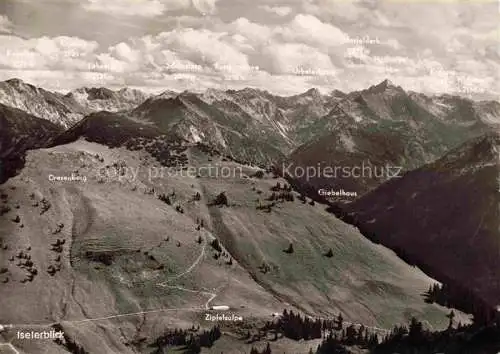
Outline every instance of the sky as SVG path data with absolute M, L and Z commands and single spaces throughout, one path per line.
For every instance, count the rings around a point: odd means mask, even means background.
M 253 87 L 284 95 L 300 93 L 314 87 L 325 93 L 338 89 L 347 92 L 366 88 L 387 79 L 405 89 L 422 92 L 459 94 L 476 98 L 500 98 L 500 2 L 485 0 L 419 0 L 111 0 L 0 0 L 0 81 L 15 77 L 44 88 L 63 92 L 84 86 L 118 88 L 128 86 L 151 92 L 238 88 Z

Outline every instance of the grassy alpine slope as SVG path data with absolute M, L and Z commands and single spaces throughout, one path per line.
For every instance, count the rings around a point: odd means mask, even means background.
M 160 175 L 160 165 L 149 153 L 118 148 L 111 149 L 99 144 L 79 140 L 65 145 L 29 152 L 23 171 L 2 186 L 4 205 L 10 209 L 1 216 L 0 227 L 3 272 L 0 287 L 1 307 L 0 316 L 5 323 L 46 325 L 59 322 L 71 338 L 90 353 L 104 352 L 117 353 L 148 352 L 147 343 L 168 327 L 189 327 L 194 323 L 209 326 L 203 319 L 206 306 L 224 304 L 243 317 L 246 324 L 270 319 L 272 313 L 291 307 L 312 315 L 329 316 L 342 312 L 347 320 L 385 327 L 404 322 L 414 314 L 434 328 L 441 328 L 446 324 L 445 309 L 424 303 L 422 294 L 433 281 L 417 269 L 409 266 L 396 257 L 394 253 L 365 239 L 356 229 L 340 221 L 325 211 L 324 206 L 302 203 L 295 194 L 293 202 L 279 202 L 267 212 L 271 187 L 286 182 L 265 173 L 261 179 L 255 176 L 256 169 L 235 163 L 215 154 L 211 156 L 194 145 L 176 153 L 184 156 L 184 167 L 197 167 L 198 176 L 191 174 Z M 14 339 L 12 343 L 28 352 L 61 352 L 61 347 L 51 342 L 21 341 Z M 232 178 L 208 176 L 202 166 L 218 166 L 220 172 L 235 169 L 238 173 Z M 65 176 L 73 174 L 88 177 L 86 182 L 58 182 L 49 180 L 49 175 Z M 222 191 L 227 196 L 228 205 L 212 205 Z M 219 252 L 209 244 L 216 237 L 223 248 Z M 160 194 L 168 195 L 171 206 L 158 198 Z M 291 242 L 294 253 L 283 252 Z M 333 257 L 324 256 L 330 248 Z

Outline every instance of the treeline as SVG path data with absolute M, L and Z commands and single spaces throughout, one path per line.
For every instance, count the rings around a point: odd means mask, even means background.
M 340 332 L 330 332 L 323 341 L 318 348 L 318 353 L 330 353 L 329 348 L 333 347 L 352 346 L 356 345 L 360 347 L 369 349 L 374 348 L 379 344 L 378 336 L 373 333 L 369 333 L 368 329 L 363 325 L 359 326 L 350 325 Z
M 267 199 L 269 201 L 277 201 L 281 202 L 285 201 L 292 202 L 295 200 L 294 194 L 291 192 L 286 191 L 282 191 L 278 193 L 277 192 L 273 192 Z
M 272 351 L 269 343 L 267 343 L 267 346 L 261 351 L 260 351 L 253 346 L 252 347 L 250 351 L 250 354 L 272 354 Z
M 322 338 L 322 331 L 325 325 L 326 326 L 325 322 L 319 319 L 313 320 L 307 317 L 304 317 L 291 311 L 289 312 L 285 309 L 282 315 L 274 325 L 275 329 L 282 333 L 285 337 L 296 340 L 300 340 L 302 339 L 306 340 Z
M 474 315 L 474 323 L 485 325 L 489 324 L 496 319 L 496 310 L 490 307 L 484 302 L 479 299 L 473 291 L 465 287 L 457 285 L 451 285 L 448 283 L 443 283 L 442 285 L 435 283 L 429 287 L 428 291 L 424 294 L 426 303 L 436 303 L 446 307 L 459 309 L 463 312 Z
M 384 338 L 382 342 L 371 351 L 372 354 L 391 354 L 395 353 L 404 354 L 433 354 L 437 353 L 456 354 L 479 354 L 496 353 L 500 351 L 500 327 L 494 323 L 487 326 L 478 326 L 474 325 L 466 326 L 461 326 L 455 329 L 451 327 L 444 331 L 436 332 L 429 331 L 424 329 L 422 323 L 413 317 L 408 327 L 404 326 L 395 327 L 389 335 Z
M 340 314 L 334 319 L 314 319 L 289 311 L 285 309 L 280 317 L 275 322 L 268 322 L 262 330 L 266 332 L 271 330 L 293 340 L 308 340 L 325 338 L 325 348 L 334 342 L 340 345 L 356 345 L 367 348 L 371 348 L 378 344 L 378 338 L 376 334 L 370 333 L 365 326 L 345 325 L 342 315 Z
M 188 330 L 178 329 L 168 331 L 164 334 L 156 339 L 156 341 L 151 345 L 157 349 L 153 352 L 157 354 L 163 353 L 166 348 L 174 346 L 175 347 L 181 347 L 185 353 L 194 354 L 200 353 L 202 348 L 211 348 L 216 340 L 218 340 L 221 336 L 220 326 L 215 326 L 209 330 L 204 330 L 200 332 L 199 329 L 192 328 Z
M 361 328 L 348 327 L 340 334 L 331 332 L 325 337 L 317 349 L 316 354 L 349 354 L 346 348 L 355 345 L 362 348 L 368 349 L 370 354 L 433 354 L 437 353 L 456 354 L 491 354 L 500 352 L 500 323 L 495 323 L 485 326 L 472 325 L 455 328 L 449 326 L 447 330 L 441 331 L 431 331 L 424 329 L 422 322 L 413 317 L 408 326 L 395 326 L 391 332 L 384 337 L 380 343 L 376 335 L 363 336 Z
M 444 306 L 457 309 L 463 312 L 473 315 L 475 324 L 487 326 L 495 320 L 496 316 L 496 305 L 483 299 L 474 289 L 473 284 L 464 284 L 447 276 L 435 268 L 430 267 L 421 261 L 407 250 L 387 243 L 382 242 L 376 232 L 370 231 L 366 224 L 359 219 L 355 214 L 347 213 L 340 204 L 330 203 L 327 210 L 343 221 L 358 228 L 360 233 L 372 241 L 378 244 L 382 243 L 385 246 L 390 248 L 402 259 L 410 265 L 420 268 L 422 271 L 443 283 L 443 286 L 435 287 L 432 286 L 425 295 L 427 302 L 435 302 Z

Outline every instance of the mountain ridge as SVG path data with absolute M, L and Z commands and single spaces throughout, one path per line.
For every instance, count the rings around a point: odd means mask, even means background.
M 61 118 L 62 113 L 73 113 L 78 115 L 67 118 L 58 124 L 67 126 L 79 119 L 84 115 L 99 110 L 117 111 L 135 108 L 146 100 L 152 98 L 172 98 L 183 93 L 167 90 L 159 94 L 147 94 L 139 90 L 124 88 L 114 91 L 104 87 L 81 87 L 64 94 L 48 91 L 25 82 L 19 79 L 15 78 L 0 82 L 0 102 L 18 108 L 29 111 L 28 113 L 47 119 Z M 311 88 L 302 93 L 286 96 L 273 94 L 268 91 L 249 87 L 237 90 L 231 89 L 224 90 L 208 89 L 200 93 L 194 93 L 203 98 L 210 104 L 209 96 L 220 94 L 233 100 L 238 98 L 249 99 L 258 97 L 292 105 L 298 99 L 304 98 L 316 100 L 348 98 L 353 100 L 364 95 L 380 94 L 388 91 L 407 92 L 387 79 L 380 83 L 373 85 L 366 89 L 347 93 L 338 90 L 334 90 L 327 94 L 323 94 L 316 88 Z M 9 100 L 7 96 L 16 90 L 18 94 L 22 91 L 35 91 L 49 97 L 45 100 L 50 104 L 59 103 L 60 107 L 53 107 L 51 112 L 43 114 L 30 107 L 25 103 Z M 475 101 L 459 96 L 440 94 L 429 96 L 411 91 L 407 91 L 410 96 L 420 95 L 431 98 L 435 97 L 442 98 L 462 99 L 477 103 L 478 105 L 482 102 L 495 102 L 500 105 L 497 101 Z M 99 98 L 103 101 L 101 105 L 92 106 L 91 101 L 95 101 Z M 113 102 L 103 102 L 107 99 Z M 58 113 L 52 112 L 54 110 Z
M 23 167 L 25 154 L 28 150 L 40 148 L 47 146 L 51 138 L 63 132 L 62 128 L 48 121 L 29 114 L 22 110 L 4 105 L 0 103 L 0 184 L 5 182 L 9 178 L 13 176 Z
M 137 90 L 133 90 L 126 88 L 115 91 L 105 88 L 80 88 L 65 94 L 48 91 L 25 82 L 19 79 L 10 79 L 0 83 L 0 103 L 22 110 L 37 117 L 48 120 L 67 129 L 82 119 L 87 115 L 93 112 L 102 110 L 117 111 L 129 109 L 145 100 L 149 95 L 143 93 Z
M 401 252 L 406 260 L 419 264 L 425 264 L 425 270 L 441 279 L 445 278 L 460 284 L 484 299 L 492 309 L 497 305 L 500 294 L 500 237 L 499 212 L 500 200 L 499 196 L 500 184 L 500 135 L 496 132 L 490 132 L 479 137 L 474 138 L 454 149 L 436 161 L 406 173 L 402 178 L 390 180 L 351 203 L 341 207 L 345 220 L 355 225 L 369 238 Z

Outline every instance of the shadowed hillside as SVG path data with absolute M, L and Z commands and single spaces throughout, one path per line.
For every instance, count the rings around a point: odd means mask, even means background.
M 472 291 L 492 307 L 497 306 L 500 293 L 499 272 L 500 267 L 499 206 L 499 136 L 493 133 L 472 140 L 447 154 L 436 162 L 410 172 L 400 179 L 391 180 L 353 203 L 344 207 L 345 219 L 357 225 L 363 233 L 372 239 L 398 251 L 411 263 L 423 266 L 439 279 L 452 281 Z
M 24 155 L 27 150 L 34 149 L 46 146 L 49 140 L 58 134 L 62 132 L 61 128 L 50 122 L 28 114 L 23 111 L 0 104 L 0 184 L 4 182 L 22 168 L 24 161 Z

